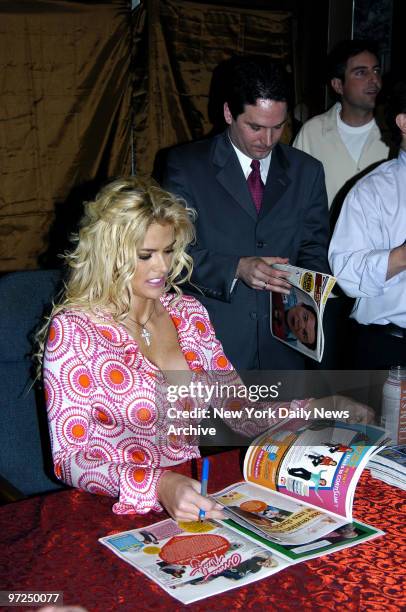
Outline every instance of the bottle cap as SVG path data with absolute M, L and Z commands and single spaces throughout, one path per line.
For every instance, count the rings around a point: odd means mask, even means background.
M 404 365 L 397 365 L 395 366 L 391 366 L 390 370 L 389 371 L 389 377 L 397 380 L 406 379 L 406 366 Z

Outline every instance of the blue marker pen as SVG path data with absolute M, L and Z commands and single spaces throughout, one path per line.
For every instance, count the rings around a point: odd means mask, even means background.
M 207 489 L 209 473 L 210 464 L 209 460 L 206 456 L 203 460 L 202 470 L 201 485 L 201 495 L 206 497 L 207 493 Z M 201 509 L 200 508 L 199 515 L 199 520 L 202 521 L 205 517 L 205 511 Z

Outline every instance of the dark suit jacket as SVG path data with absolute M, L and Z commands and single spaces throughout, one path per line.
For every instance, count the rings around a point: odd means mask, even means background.
M 322 164 L 310 156 L 287 145 L 279 144 L 274 148 L 264 193 L 261 211 L 257 213 L 237 156 L 226 132 L 215 137 L 174 148 L 169 152 L 163 178 L 163 187 L 185 199 L 188 205 L 197 211 L 196 229 L 197 239 L 191 251 L 194 261 L 193 283 L 199 287 L 202 293 L 188 288 L 207 308 L 217 334 L 234 366 L 239 369 L 298 369 L 304 367 L 301 355 L 273 339 L 269 330 L 269 292 L 251 289 L 240 280 L 231 291 L 239 258 L 245 256 L 273 256 L 288 257 L 290 263 L 314 270 L 327 271 L 328 209 Z

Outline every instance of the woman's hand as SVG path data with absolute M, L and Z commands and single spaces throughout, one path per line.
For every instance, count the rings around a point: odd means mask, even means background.
M 191 521 L 198 520 L 200 509 L 204 510 L 206 518 L 221 519 L 225 518 L 221 506 L 208 498 L 200 495 L 200 483 L 186 476 L 169 471 L 165 471 L 161 477 L 158 484 L 158 499 L 165 508 L 169 515 L 177 521 L 182 520 Z
M 325 409 L 325 411 L 333 411 L 337 413 L 341 413 L 343 417 L 336 417 L 337 420 L 346 422 L 350 424 L 358 424 L 360 423 L 371 424 L 375 422 L 375 412 L 370 406 L 356 401 L 346 396 L 337 395 L 334 395 L 312 400 L 307 408 L 313 411 L 316 407 Z M 346 412 L 349 416 L 343 416 Z

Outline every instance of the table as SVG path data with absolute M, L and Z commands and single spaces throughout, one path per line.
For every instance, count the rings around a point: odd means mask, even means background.
M 0 562 L 1 590 L 63 590 L 65 604 L 80 604 L 90 612 L 131 611 L 187 610 L 191 612 L 209 610 L 303 611 L 376 611 L 395 612 L 406 606 L 405 589 L 406 566 L 405 523 L 406 495 L 402 491 L 371 478 L 368 470 L 363 472 L 355 494 L 354 517 L 386 531 L 386 535 L 352 548 L 296 565 L 269 578 L 184 607 L 150 581 L 97 542 L 98 538 L 107 534 L 147 525 L 162 519 L 166 515 L 155 513 L 144 516 L 118 516 L 111 513 L 112 499 L 70 489 L 6 505 L 0 508 L 0 540 L 2 549 Z M 235 449 L 212 456 L 210 492 L 242 479 L 241 475 L 239 451 Z

